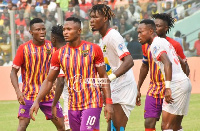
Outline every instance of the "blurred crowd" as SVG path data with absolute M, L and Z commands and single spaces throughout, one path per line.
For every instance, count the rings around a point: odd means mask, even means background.
M 200 1 L 200 0 L 102 0 L 61 0 L 0 0 L 0 66 L 7 66 L 12 65 L 12 46 L 11 42 L 10 13 L 13 10 L 15 13 L 14 17 L 15 21 L 14 22 L 16 26 L 16 33 L 15 44 L 17 49 L 20 44 L 24 43 L 32 38 L 29 32 L 30 26 L 30 20 L 37 17 L 41 18 L 45 23 L 47 33 L 46 35 L 46 39 L 50 40 L 51 28 L 58 23 L 58 19 L 64 20 L 69 17 L 72 16 L 78 17 L 82 22 L 82 39 L 101 45 L 102 40 L 98 32 L 91 32 L 89 24 L 89 15 L 91 7 L 96 4 L 103 3 L 109 5 L 115 14 L 115 16 L 112 20 L 111 26 L 119 31 L 122 36 L 124 37 L 125 43 L 131 54 L 134 59 L 142 59 L 142 51 L 141 46 L 137 39 L 137 34 L 136 30 L 140 20 L 150 18 L 152 14 L 161 13 L 169 13 L 178 20 L 180 20 L 192 14 L 196 11 L 200 9 L 200 5 L 195 7 Z M 180 36 L 181 41 L 184 51 L 195 52 L 195 50 L 187 49 L 188 43 L 184 43 L 185 37 Z M 61 9 L 62 13 L 59 13 L 59 9 Z M 192 10 L 188 10 L 189 7 Z

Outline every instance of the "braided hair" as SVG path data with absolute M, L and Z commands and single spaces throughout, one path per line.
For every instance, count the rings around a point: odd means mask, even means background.
M 111 20 L 112 17 L 115 16 L 115 15 L 110 8 L 110 7 L 104 4 L 96 4 L 98 5 L 94 5 L 91 10 L 90 13 L 91 15 L 92 12 L 96 13 L 96 12 L 100 13 L 106 17 L 108 17 L 108 20 Z
M 52 33 L 58 37 L 62 40 L 64 40 L 63 31 L 63 26 L 61 25 L 55 25 L 57 26 L 53 26 L 51 30 L 51 34 Z
M 174 22 L 176 21 L 175 18 L 174 18 L 169 14 L 163 13 L 159 13 L 161 14 L 156 14 L 152 15 L 152 18 L 155 19 L 160 19 L 166 22 L 169 28 L 168 29 L 166 32 L 167 33 L 172 29 L 170 28 L 174 27 Z

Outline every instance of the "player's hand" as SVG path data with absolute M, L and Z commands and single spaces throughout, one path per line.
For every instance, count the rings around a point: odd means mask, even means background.
M 24 99 L 25 97 L 24 93 L 23 93 L 20 91 L 17 92 L 17 97 L 19 104 L 24 105 L 26 104 Z
M 172 103 L 174 99 L 173 99 L 171 95 L 172 93 L 170 88 L 166 88 L 165 91 L 165 101 L 170 104 Z
M 30 110 L 29 114 L 32 120 L 35 121 L 35 117 L 33 115 L 34 111 L 36 116 L 39 108 L 39 103 L 35 101 L 30 109 Z
M 111 119 L 111 117 L 114 111 L 113 112 L 113 108 L 112 104 L 106 104 L 104 108 L 104 115 L 107 122 L 109 122 Z
M 141 94 L 139 90 L 137 93 L 136 101 L 136 105 L 139 106 L 141 105 Z
M 56 106 L 52 106 L 52 114 L 53 120 L 54 118 L 57 122 L 58 119 L 57 114 L 57 110 Z

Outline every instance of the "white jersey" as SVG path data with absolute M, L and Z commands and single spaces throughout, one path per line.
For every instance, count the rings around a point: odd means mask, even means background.
M 123 38 L 119 33 L 119 32 L 114 29 L 110 29 L 107 33 L 103 39 L 102 44 L 102 50 L 104 55 L 104 59 L 106 66 L 106 70 L 108 75 L 115 72 L 120 66 L 123 62 L 121 59 L 126 56 L 130 54 L 128 50 L 125 45 L 125 43 Z M 111 84 L 111 91 L 118 90 L 123 87 L 129 85 L 136 82 L 135 81 L 135 80 L 132 69 L 131 69 L 126 72 L 126 73 L 112 81 Z
M 172 80 L 170 81 L 174 82 L 183 81 L 181 80 L 187 79 L 187 77 L 185 73 L 183 71 L 179 60 L 177 56 L 176 52 L 174 48 L 166 39 L 158 37 L 155 37 L 152 43 L 150 48 L 152 55 L 152 56 L 154 60 L 161 70 L 161 71 L 163 74 L 165 78 L 164 65 L 160 60 L 160 57 L 162 53 L 166 53 L 168 56 L 168 57 L 172 64 Z

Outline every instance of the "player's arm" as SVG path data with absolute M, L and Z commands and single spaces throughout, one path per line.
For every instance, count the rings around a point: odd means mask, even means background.
M 116 77 L 119 77 L 124 74 L 130 69 L 132 68 L 134 64 L 133 59 L 131 56 L 132 55 L 128 55 L 126 56 L 121 59 L 123 62 L 120 66 L 115 72 L 114 75 L 115 73 Z
M 188 76 L 189 74 L 189 67 L 186 60 L 186 62 L 182 61 L 184 60 L 182 59 L 178 56 L 178 58 L 180 62 L 183 72 Z
M 64 83 L 64 81 L 65 77 L 58 77 L 57 79 L 55 93 L 54 99 L 52 105 L 52 113 L 53 119 L 58 120 L 57 114 L 57 110 L 56 105 L 58 101 L 59 100 L 61 95 L 63 91 L 65 81 Z
M 136 105 L 139 106 L 141 105 L 141 95 L 140 90 L 143 83 L 148 73 L 149 69 L 149 68 L 148 64 L 142 63 L 140 70 L 138 83 L 137 87 L 138 91 L 136 99 Z
M 113 111 L 112 102 L 111 95 L 110 84 L 110 80 L 109 82 L 108 77 L 106 73 L 106 68 L 104 64 L 103 66 L 97 67 L 96 67 L 98 74 L 100 78 L 103 78 L 108 80 L 107 83 L 103 84 L 102 83 L 102 88 L 104 96 L 106 100 L 106 104 L 104 109 L 104 113 L 105 117 L 107 120 L 107 122 L 111 120 L 111 118 Z
M 15 90 L 17 97 L 19 103 L 23 105 L 25 105 L 24 96 L 25 98 L 24 93 L 21 92 L 19 88 L 18 78 L 17 73 L 18 73 L 21 66 L 24 62 L 23 53 L 23 45 L 20 45 L 18 49 L 15 57 L 13 61 L 12 69 L 10 75 L 11 82 Z
M 179 44 L 177 44 L 175 48 L 177 54 L 180 62 L 184 61 L 183 62 L 185 63 L 181 63 L 182 68 L 184 72 L 188 77 L 190 72 L 189 66 L 187 62 L 186 56 L 184 54 L 182 46 Z M 180 60 L 181 59 L 183 60 Z
M 171 95 L 172 94 L 171 92 L 170 85 L 172 78 L 172 64 L 168 57 L 166 53 L 162 53 L 158 59 L 160 59 L 160 61 L 164 64 L 165 80 L 165 101 L 168 103 L 172 103 L 173 101 L 173 99 Z
M 12 68 L 10 75 L 11 82 L 15 90 L 17 97 L 19 103 L 23 105 L 25 105 L 24 96 L 24 94 L 20 91 L 19 87 L 18 78 L 17 74 L 19 70 L 19 67 L 18 69 L 13 67 Z

